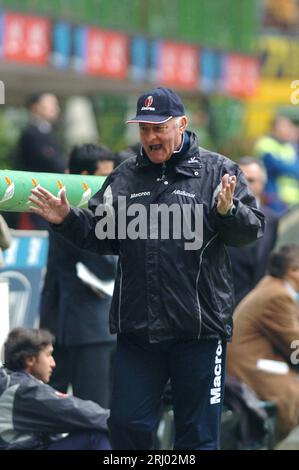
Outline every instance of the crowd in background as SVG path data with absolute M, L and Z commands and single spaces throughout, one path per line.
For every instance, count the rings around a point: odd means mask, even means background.
M 299 289 L 299 248 L 293 247 L 271 254 L 277 242 L 279 219 L 299 202 L 299 137 L 298 126 L 286 117 L 277 115 L 269 134 L 257 140 L 252 156 L 240 156 L 238 163 L 246 178 L 249 188 L 256 198 L 258 206 L 265 214 L 267 224 L 264 237 L 242 248 L 228 248 L 232 266 L 236 298 L 235 335 L 228 356 L 228 372 L 252 387 L 261 399 L 273 400 L 279 408 L 280 432 L 283 437 L 298 423 L 299 409 L 299 389 L 296 369 L 289 360 L 290 343 L 299 336 L 299 310 L 297 293 Z M 47 272 L 41 297 L 40 326 L 50 331 L 56 338 L 53 355 L 56 365 L 49 384 L 62 393 L 67 393 L 71 386 L 75 396 L 84 400 L 91 400 L 104 408 L 109 408 L 111 381 L 111 370 L 115 345 L 115 337 L 109 333 L 108 318 L 110 299 L 95 293 L 80 281 L 76 273 L 76 264 L 81 261 L 100 279 L 111 280 L 115 277 L 117 260 L 115 256 L 95 256 L 78 249 L 51 231 L 45 221 L 34 214 L 24 214 L 13 222 L 14 228 L 49 229 L 49 250 Z M 60 112 L 58 98 L 51 93 L 36 93 L 28 99 L 29 121 L 21 133 L 15 153 L 14 169 L 26 171 L 99 175 L 106 176 L 122 161 L 134 155 L 139 150 L 139 145 L 129 147 L 115 155 L 104 145 L 88 144 L 75 147 L 67 157 L 54 128 Z M 256 366 L 257 362 L 266 358 L 287 364 L 287 369 L 280 375 L 272 370 Z M 0 223 L 0 238 L 1 250 L 9 247 L 9 233 L 1 216 Z M 272 382 L 262 378 L 272 374 Z

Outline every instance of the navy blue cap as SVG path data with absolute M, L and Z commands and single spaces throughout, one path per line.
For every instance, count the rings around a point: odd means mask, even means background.
M 185 115 L 185 111 L 184 106 L 179 96 L 171 89 L 162 87 L 158 87 L 140 96 L 137 102 L 137 111 L 135 117 L 127 121 L 127 123 L 152 123 L 157 124 L 166 122 L 172 118 Z

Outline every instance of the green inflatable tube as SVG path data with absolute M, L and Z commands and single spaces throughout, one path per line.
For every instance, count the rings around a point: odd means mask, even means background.
M 31 189 L 39 185 L 57 196 L 63 188 L 66 190 L 66 195 L 69 202 L 72 206 L 86 208 L 89 200 L 101 187 L 106 177 L 99 176 L 62 174 L 42 173 L 37 173 L 26 171 L 22 171 L 0 170 L 0 211 L 23 212 L 29 212 L 29 207 L 33 204 L 27 199 L 31 193 Z

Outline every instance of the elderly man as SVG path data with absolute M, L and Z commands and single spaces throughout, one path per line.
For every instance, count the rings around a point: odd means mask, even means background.
M 82 247 L 101 253 L 119 253 L 118 271 L 110 314 L 110 330 L 118 334 L 111 408 L 110 430 L 114 449 L 152 449 L 152 435 L 158 424 L 161 397 L 166 383 L 170 377 L 172 386 L 176 432 L 174 445 L 176 449 L 218 449 L 225 362 L 225 347 L 232 334 L 232 313 L 233 301 L 230 266 L 225 247 L 226 243 L 237 246 L 251 242 L 263 234 L 263 215 L 258 211 L 254 197 L 249 193 L 245 180 L 236 164 L 225 157 L 198 147 L 196 135 L 186 130 L 188 120 L 181 99 L 169 88 L 157 88 L 144 94 L 138 99 L 136 117 L 128 122 L 139 124 L 141 147 L 139 153 L 116 168 L 97 195 L 89 202 L 93 214 L 70 207 L 64 193 L 58 199 L 42 188 L 37 188 L 30 199 L 36 206 L 32 210 L 52 223 L 55 230 Z

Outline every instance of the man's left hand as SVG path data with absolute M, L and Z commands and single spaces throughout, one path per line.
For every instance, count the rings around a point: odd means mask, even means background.
M 221 183 L 222 181 L 222 188 L 219 193 L 217 197 L 218 198 L 217 203 L 217 212 L 221 215 L 227 215 L 233 205 L 233 197 L 237 181 L 236 176 L 229 177 L 229 174 L 225 174 L 222 178 Z

